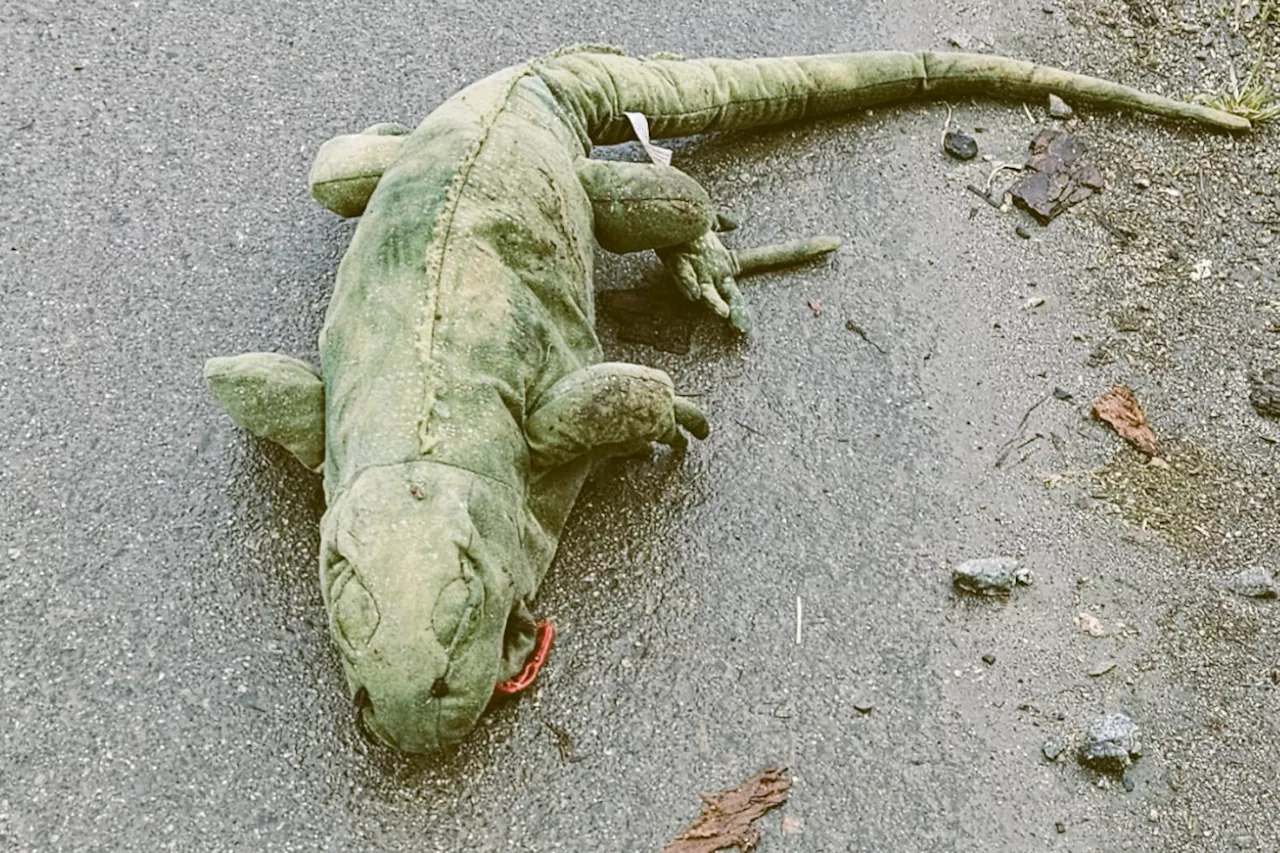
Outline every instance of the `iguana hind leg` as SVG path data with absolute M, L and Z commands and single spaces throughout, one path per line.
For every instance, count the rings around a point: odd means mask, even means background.
M 707 192 L 692 178 L 673 167 L 630 162 L 604 161 L 582 158 L 576 165 L 577 175 L 592 204 L 595 235 L 602 248 L 619 254 L 667 247 L 691 240 L 716 226 L 719 220 Z
M 313 196 L 328 209 L 346 218 L 360 216 L 383 173 L 399 153 L 410 129 L 396 123 L 380 123 L 367 128 L 359 134 L 346 134 L 335 137 L 321 145 L 309 175 L 309 182 Z
M 802 262 L 834 250 L 840 242 L 837 238 L 823 237 L 735 253 L 722 244 L 715 232 L 733 230 L 738 224 L 730 217 L 716 212 L 706 191 L 693 179 L 671 166 L 581 159 L 577 167 L 578 176 L 592 203 L 595 235 L 603 248 L 620 254 L 654 248 L 676 286 L 690 301 L 700 302 L 744 334 L 750 331 L 750 318 L 746 303 L 737 285 L 736 276 L 768 267 Z
M 565 463 L 585 454 L 607 455 L 633 453 L 656 441 L 681 449 L 687 442 L 683 429 L 701 440 L 707 436 L 710 428 L 704 415 L 693 403 L 675 394 L 672 380 L 662 371 L 638 365 L 622 363 L 600 363 L 576 370 L 553 385 L 535 404 L 525 423 L 525 433 L 536 466 L 549 467 Z

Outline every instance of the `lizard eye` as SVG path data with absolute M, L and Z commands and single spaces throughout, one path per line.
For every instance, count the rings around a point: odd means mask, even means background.
M 344 562 L 345 569 L 335 579 L 331 592 L 331 606 L 334 625 L 354 650 L 367 646 L 380 624 L 380 613 L 376 602 L 356 573 Z
M 349 564 L 346 558 L 330 545 L 326 552 L 321 567 L 321 580 L 322 590 L 327 596 L 326 601 L 332 601 L 335 585 L 341 575 L 348 570 Z
M 438 642 L 446 648 L 450 648 L 468 634 L 480 617 L 484 597 L 483 588 L 468 560 L 462 559 L 461 564 L 461 574 L 442 589 L 437 599 L 432 618 L 432 628 Z

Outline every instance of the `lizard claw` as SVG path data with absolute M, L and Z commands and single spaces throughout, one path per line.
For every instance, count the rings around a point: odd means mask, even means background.
M 705 415 L 697 406 L 687 399 L 679 396 L 673 396 L 673 409 L 677 424 L 699 440 L 703 440 L 707 438 L 710 432 L 710 425 Z
M 735 230 L 740 226 L 737 220 L 732 214 L 722 211 L 718 211 L 715 218 L 716 220 L 712 230 L 719 232 L 726 232 Z
M 750 320 L 745 301 L 735 281 L 738 265 L 734 254 L 722 244 L 714 232 L 709 231 L 694 240 L 657 250 L 676 287 L 691 301 L 701 302 L 718 316 L 729 320 L 730 324 L 744 334 L 750 330 Z
M 673 395 L 672 402 L 674 422 L 668 431 L 659 441 L 678 451 L 686 449 L 688 445 L 688 438 L 685 434 L 685 430 L 696 439 L 703 440 L 707 438 L 710 432 L 710 425 L 705 415 L 696 405 L 686 398 Z

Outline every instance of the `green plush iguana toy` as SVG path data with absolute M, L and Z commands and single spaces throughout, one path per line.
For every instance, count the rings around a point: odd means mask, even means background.
M 750 321 L 734 277 L 762 267 L 797 262 L 832 251 L 840 241 L 824 238 L 743 252 L 726 250 L 715 233 L 725 225 L 702 187 L 670 165 L 590 160 L 592 145 L 620 143 L 648 130 L 655 139 L 757 127 L 923 96 L 1058 94 L 1085 101 L 1244 130 L 1246 119 L 1091 78 L 994 56 L 941 53 L 878 52 L 778 59 L 689 61 L 628 58 L 606 49 L 575 48 L 498 72 L 450 97 L 414 130 L 383 124 L 324 143 L 310 175 L 314 197 L 341 216 L 363 216 L 339 269 L 320 342 L 322 370 L 281 355 L 258 353 L 208 360 L 204 374 L 236 424 L 287 447 L 307 468 L 323 472 L 327 507 L 322 523 L 321 583 L 332 632 L 362 724 L 379 739 L 409 752 L 429 752 L 464 738 L 495 694 L 525 685 L 545 654 L 547 638 L 529 609 L 593 459 L 606 454 L 636 452 L 656 441 L 677 447 L 708 434 L 707 420 L 661 370 L 604 362 L 593 324 L 593 255 L 597 243 L 614 253 L 655 249 L 679 288 L 745 333 Z

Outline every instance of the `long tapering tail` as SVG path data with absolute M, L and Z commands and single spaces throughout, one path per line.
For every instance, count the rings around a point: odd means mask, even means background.
M 874 105 L 920 97 L 940 98 L 971 93 L 1019 97 L 1052 94 L 1114 108 L 1130 108 L 1166 117 L 1195 120 L 1225 129 L 1244 130 L 1251 126 L 1247 119 L 1200 105 L 1181 102 L 1097 78 L 1003 57 L 967 53 L 883 51 L 799 57 L 737 60 L 711 59 L 690 60 L 640 59 L 602 52 L 584 51 L 561 54 L 536 64 L 537 72 L 579 123 L 585 142 L 612 144 L 634 138 L 625 111 L 645 114 L 654 138 L 685 136 L 705 132 L 743 129 L 844 112 Z

